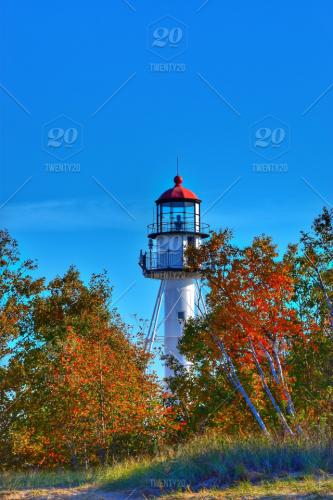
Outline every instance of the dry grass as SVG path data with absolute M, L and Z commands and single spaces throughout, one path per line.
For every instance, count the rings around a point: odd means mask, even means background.
M 135 491 L 130 498 L 151 497 L 169 494 L 169 498 L 205 498 L 257 498 L 253 495 L 269 496 L 279 495 L 283 489 L 282 496 L 297 495 L 299 487 L 310 495 L 327 494 L 332 489 L 333 459 L 333 446 L 330 441 L 317 439 L 287 440 L 270 440 L 259 437 L 246 439 L 229 439 L 218 434 L 210 433 L 177 448 L 166 450 L 158 457 L 127 460 L 112 466 L 79 471 L 62 470 L 51 472 L 8 472 L 0 474 L 0 491 L 12 492 L 43 491 L 39 496 L 45 495 L 45 488 L 53 488 L 67 492 L 71 489 L 84 498 L 101 490 L 108 491 L 109 498 L 122 498 L 119 492 L 116 497 L 114 492 Z M 193 493 L 179 493 L 187 490 Z M 302 482 L 295 478 L 303 477 Z M 173 496 L 171 491 L 179 492 Z M 62 498 L 56 496 L 44 498 Z M 195 493 L 203 490 L 206 493 Z

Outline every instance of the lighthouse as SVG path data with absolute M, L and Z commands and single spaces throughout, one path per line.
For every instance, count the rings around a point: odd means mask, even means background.
M 198 289 L 199 270 L 190 269 L 186 260 L 186 250 L 190 247 L 199 247 L 202 240 L 209 236 L 209 226 L 201 222 L 200 210 L 201 200 L 190 190 L 183 187 L 183 179 L 178 174 L 174 179 L 174 186 L 163 193 L 156 201 L 155 221 L 148 226 L 148 251 L 140 251 L 140 258 L 139 262 L 145 277 L 160 280 L 160 284 L 146 341 L 146 349 L 150 352 L 156 337 L 157 330 L 164 324 L 164 355 L 173 355 L 183 366 L 187 367 L 187 361 L 179 352 L 177 345 L 182 334 L 185 321 L 196 315 L 196 297 Z M 161 306 L 164 299 L 164 317 L 159 321 Z M 172 376 L 172 370 L 165 366 L 165 377 Z

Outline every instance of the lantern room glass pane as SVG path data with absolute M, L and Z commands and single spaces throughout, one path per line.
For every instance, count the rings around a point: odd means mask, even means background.
M 167 202 L 159 204 L 157 210 L 157 220 L 159 232 L 181 231 L 182 232 L 198 232 L 200 227 L 198 210 L 196 207 L 199 203 L 191 202 L 180 202 Z

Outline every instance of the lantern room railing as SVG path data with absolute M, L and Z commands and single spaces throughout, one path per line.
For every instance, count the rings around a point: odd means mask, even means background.
M 180 221 L 176 220 L 174 221 L 170 221 L 155 223 L 148 225 L 148 235 L 167 233 L 183 232 L 186 233 L 194 233 L 199 234 L 205 237 L 208 236 L 210 229 L 209 225 L 205 223 L 198 224 L 193 221 Z

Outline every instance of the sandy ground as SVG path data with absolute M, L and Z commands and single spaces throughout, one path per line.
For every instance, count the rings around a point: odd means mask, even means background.
M 157 490 L 138 490 L 113 492 L 90 486 L 84 486 L 76 488 L 53 488 L 30 490 L 0 491 L 0 499 L 11 500 L 22 500 L 33 499 L 44 500 L 48 499 L 63 500 L 67 500 L 70 498 L 86 500 L 146 500 L 159 497 Z M 278 488 L 271 492 L 262 490 L 256 491 L 255 486 L 253 491 L 234 492 L 230 489 L 211 492 L 206 490 L 196 493 L 189 492 L 167 495 L 167 498 L 175 500 L 211 500 L 222 499 L 229 500 L 233 499 L 252 500 L 256 499 L 265 500 L 304 500 L 333 499 L 333 489 L 331 484 L 328 486 L 323 485 L 323 488 L 304 491 L 302 487 L 299 489 L 288 489 L 286 490 Z
M 144 497 L 135 493 L 135 491 L 121 492 L 110 492 L 98 489 L 88 488 L 71 488 L 65 489 L 51 488 L 49 489 L 45 489 L 25 491 L 6 491 L 0 492 L 0 498 L 7 500 L 25 500 L 36 499 L 40 500 L 53 499 L 57 500 L 73 498 L 80 500 L 136 500 L 142 500 Z
M 59 500 L 63 499 L 67 500 L 71 497 L 76 499 L 91 500 L 142 500 L 152 498 L 141 493 L 131 492 L 110 492 L 98 489 L 61 489 L 51 488 L 42 490 L 16 491 L 0 492 L 0 498 L 7 500 L 37 499 L 40 500 L 52 499 Z M 319 495 L 315 493 L 300 494 L 294 493 L 290 494 L 256 495 L 233 496 L 225 495 L 204 494 L 200 493 L 194 494 L 180 494 L 172 497 L 173 499 L 196 500 L 213 500 L 218 498 L 228 500 L 238 498 L 238 499 L 255 500 L 253 499 L 268 500 L 306 500 L 329 499 L 333 499 L 333 492 L 329 492 Z

